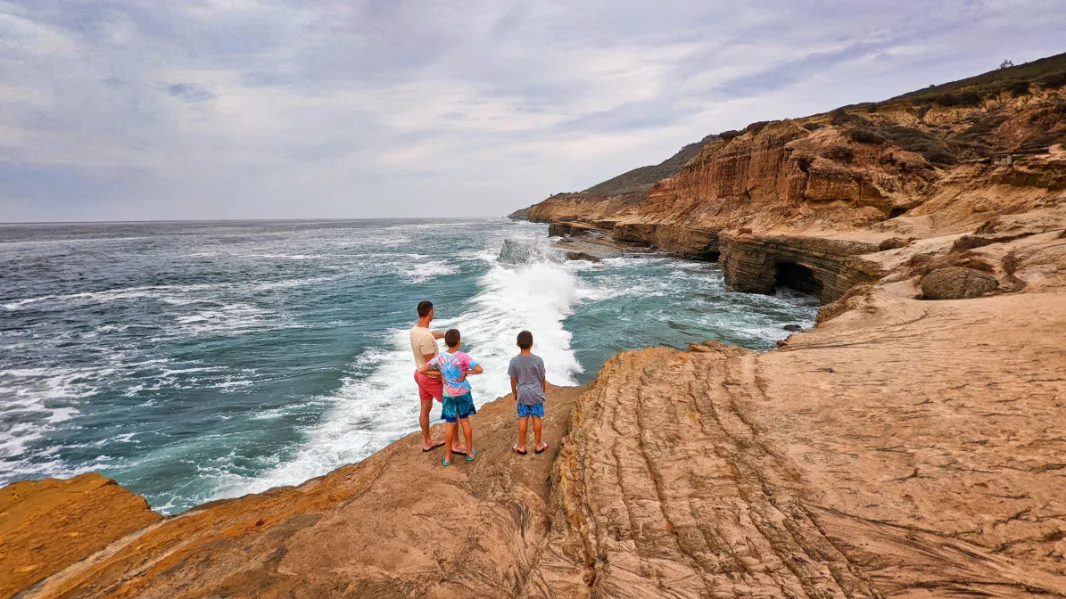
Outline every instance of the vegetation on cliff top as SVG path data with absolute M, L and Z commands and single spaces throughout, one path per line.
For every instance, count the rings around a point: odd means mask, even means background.
M 657 165 L 644 166 L 634 169 L 586 189 L 584 193 L 592 195 L 603 196 L 620 195 L 628 193 L 646 190 L 659 181 L 676 175 L 693 158 L 698 155 L 703 146 L 718 137 L 710 135 L 697 142 L 686 145 L 674 155 Z

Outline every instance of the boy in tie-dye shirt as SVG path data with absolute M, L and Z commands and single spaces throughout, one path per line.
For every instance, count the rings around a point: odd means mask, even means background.
M 445 439 L 446 454 L 442 461 L 443 466 L 450 466 L 452 459 L 452 443 L 455 437 L 457 424 L 462 427 L 468 450 L 467 461 L 474 461 L 477 453 L 473 446 L 472 433 L 469 417 L 477 412 L 473 403 L 470 384 L 465 378 L 470 374 L 482 374 L 482 368 L 471 356 L 459 350 L 461 339 L 458 329 L 450 329 L 445 334 L 445 342 L 448 347 L 447 352 L 438 354 L 420 368 L 420 372 L 427 375 L 430 370 L 438 370 L 442 376 L 444 389 L 442 416 L 445 421 Z

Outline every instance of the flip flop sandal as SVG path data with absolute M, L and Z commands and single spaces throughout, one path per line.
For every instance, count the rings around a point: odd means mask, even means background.
M 434 450 L 445 445 L 445 442 L 440 442 L 427 449 L 423 447 L 422 452 L 424 453 L 429 452 Z
M 474 448 L 466 458 L 466 461 L 470 462 L 474 461 L 477 456 L 477 452 Z
M 512 449 L 513 453 L 524 456 L 527 455 L 527 451 L 523 451 L 518 449 L 518 445 L 517 444 L 512 447 Z
M 539 447 L 535 449 L 535 454 L 540 454 L 549 449 L 549 444 L 547 443 L 543 443 L 543 447 Z
M 451 465 L 451 463 L 445 459 L 442 458 L 442 466 L 447 467 Z
M 453 455 L 465 456 L 469 455 L 464 451 L 458 451 L 453 449 L 452 454 L 453 452 Z

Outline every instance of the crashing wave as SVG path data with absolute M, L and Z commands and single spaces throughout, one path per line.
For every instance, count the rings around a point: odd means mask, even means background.
M 565 261 L 565 253 L 551 246 L 548 242 L 540 240 L 516 239 L 505 239 L 497 259 L 500 263 L 516 265 L 531 264 L 541 262 L 548 262 L 561 263 Z

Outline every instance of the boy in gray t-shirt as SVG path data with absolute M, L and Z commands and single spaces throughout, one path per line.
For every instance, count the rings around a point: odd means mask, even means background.
M 520 354 L 512 358 L 507 372 L 511 378 L 511 389 L 517 405 L 517 412 L 519 419 L 519 442 L 511 448 L 515 454 L 527 455 L 526 442 L 528 430 L 528 420 L 532 416 L 535 441 L 535 454 L 541 454 L 548 448 L 548 444 L 541 441 L 546 385 L 545 367 L 542 359 L 532 354 L 533 338 L 529 330 L 518 333 L 517 344 L 520 349 Z

